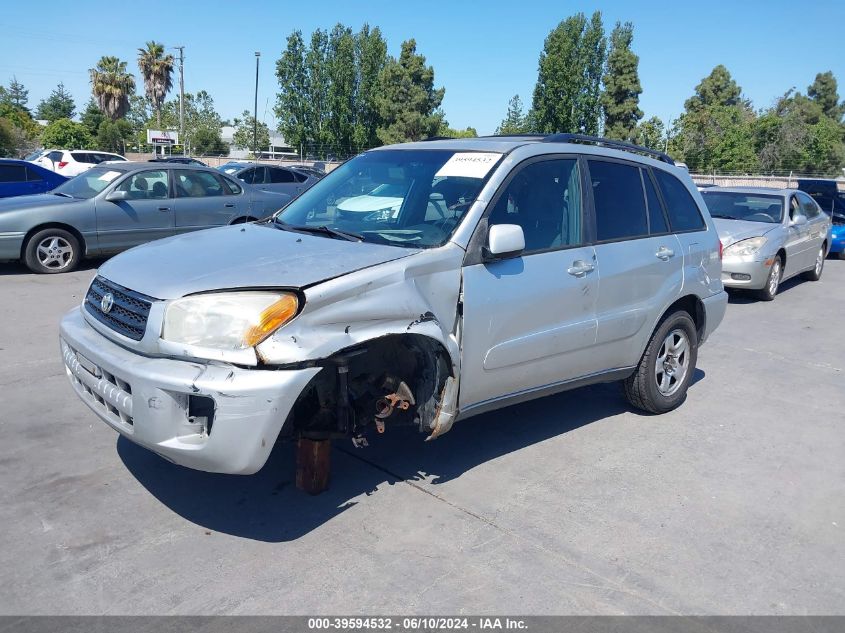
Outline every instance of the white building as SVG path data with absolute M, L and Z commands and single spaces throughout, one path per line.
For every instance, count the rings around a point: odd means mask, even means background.
M 285 142 L 283 136 L 274 131 L 270 131 L 270 143 L 269 147 L 262 149 L 259 158 L 269 159 L 273 160 L 287 158 L 298 158 L 298 153 Z M 223 126 L 221 129 L 221 139 L 230 147 L 228 157 L 235 159 L 242 159 L 247 158 L 250 154 L 248 149 L 235 146 L 233 141 L 236 127 L 230 126 Z

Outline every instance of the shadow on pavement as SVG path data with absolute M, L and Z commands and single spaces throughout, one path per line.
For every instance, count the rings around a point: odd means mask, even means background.
M 0 277 L 5 276 L 23 276 L 27 275 L 34 276 L 38 274 L 31 271 L 22 263 L 0 263 Z M 95 270 L 101 266 L 106 260 L 105 258 L 97 258 L 95 259 L 84 259 L 72 272 L 82 272 L 91 270 Z M 70 273 L 56 273 L 54 274 L 43 274 L 44 278 L 56 275 L 68 274 Z
M 753 291 L 744 290 L 728 289 L 729 304 L 741 304 L 766 303 L 754 296 Z M 780 285 L 776 296 L 773 302 L 777 302 L 777 295 L 783 294 L 796 287 L 804 283 L 813 283 L 802 279 L 799 275 L 791 278 Z
M 137 481 L 162 503 L 189 521 L 214 531 L 266 542 L 294 541 L 359 503 L 358 496 L 376 494 L 379 487 L 409 481 L 425 481 L 434 486 L 456 479 L 469 470 L 504 455 L 556 437 L 593 422 L 631 410 L 618 384 L 602 384 L 563 393 L 514 406 L 457 423 L 452 431 L 434 442 L 423 442 L 425 436 L 408 427 L 388 428 L 384 435 L 370 434 L 370 447 L 356 450 L 347 440 L 335 440 L 332 453 L 332 481 L 328 491 L 312 497 L 296 489 L 294 483 L 294 445 L 289 442 L 278 442 L 263 470 L 252 476 L 219 475 L 201 472 L 174 465 L 121 437 L 117 441 L 117 454 Z M 704 372 L 697 368 L 691 387 L 705 377 Z

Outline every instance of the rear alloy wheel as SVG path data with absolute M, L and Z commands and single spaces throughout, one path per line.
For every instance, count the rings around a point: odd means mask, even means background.
M 64 230 L 56 228 L 49 228 L 41 231 L 32 236 L 26 244 L 25 253 L 25 262 L 28 268 L 35 273 L 50 274 L 68 272 L 76 268 L 80 258 L 80 245 L 75 236 Z
M 696 367 L 698 343 L 695 324 L 687 311 L 679 311 L 671 314 L 662 321 L 653 334 L 634 374 L 624 381 L 624 388 L 627 399 L 635 407 L 651 413 L 663 413 L 674 409 L 682 403 Z
M 816 281 L 820 280 L 823 270 L 825 258 L 825 245 L 823 244 L 820 248 L 813 269 L 805 272 L 802 274 L 802 278 L 811 281 Z
M 773 301 L 777 293 L 782 275 L 782 263 L 780 257 L 776 256 L 771 266 L 769 275 L 767 278 L 766 284 L 763 289 L 759 290 L 757 294 L 759 299 L 766 301 Z

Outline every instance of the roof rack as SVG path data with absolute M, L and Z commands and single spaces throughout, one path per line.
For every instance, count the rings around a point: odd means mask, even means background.
M 542 137 L 542 142 L 571 143 L 579 143 L 599 145 L 614 149 L 619 149 L 624 151 L 635 152 L 647 155 L 674 166 L 674 160 L 665 153 L 641 146 L 626 142 L 581 134 L 567 133 L 557 133 Z

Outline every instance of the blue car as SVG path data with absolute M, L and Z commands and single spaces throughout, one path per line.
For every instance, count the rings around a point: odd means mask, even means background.
M 24 195 L 44 193 L 50 191 L 69 179 L 44 168 L 38 165 L 21 160 L 11 159 L 0 159 L 0 198 L 6 198 Z
M 830 179 L 798 179 L 798 188 L 806 192 L 813 197 L 822 209 L 831 217 L 832 223 L 830 234 L 830 245 L 829 254 L 845 260 L 845 192 L 839 191 L 837 181 Z

